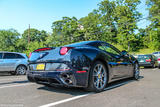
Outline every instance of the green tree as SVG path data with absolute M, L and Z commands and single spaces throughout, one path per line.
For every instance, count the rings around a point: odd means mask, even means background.
M 0 45 L 1 46 L 0 49 L 2 51 L 17 51 L 16 44 L 17 40 L 18 40 L 20 35 L 16 30 L 12 29 L 8 30 L 0 30 L 0 42 L 1 40 Z
M 55 41 L 49 41 L 53 43 L 53 42 L 59 44 L 63 45 L 66 44 L 76 42 L 83 40 L 83 34 L 82 32 L 84 32 L 80 29 L 80 25 L 77 19 L 78 18 L 72 17 L 73 18 L 67 17 L 63 17 L 62 20 L 57 21 L 53 22 L 52 26 L 53 34 L 52 32 L 52 37 L 49 37 L 53 39 L 54 37 Z
M 80 25 L 82 25 L 83 26 L 84 40 L 101 40 L 102 31 L 101 28 L 100 19 L 99 21 L 100 16 L 99 15 L 101 14 L 98 14 L 98 10 L 94 10 L 94 11 L 88 14 L 88 16 L 84 17 L 79 20 Z
M 30 29 L 26 29 L 22 35 L 21 35 L 20 39 L 17 40 L 16 46 L 19 50 L 21 52 L 27 53 L 27 55 L 34 50 L 38 48 L 44 47 L 47 46 L 47 43 L 45 42 L 47 37 L 48 37 L 48 33 L 45 31 L 44 30 L 40 31 L 36 29 L 32 28 Z
M 116 22 L 115 24 L 116 20 L 115 14 L 116 10 L 115 12 L 116 7 L 116 3 L 115 1 L 105 0 L 98 4 L 99 8 L 98 9 L 100 16 L 99 14 L 100 18 L 100 23 L 102 32 L 102 36 L 101 37 L 103 41 L 106 41 L 112 43 L 117 43 L 117 30 L 118 28 L 116 26 Z
M 136 44 L 137 38 L 135 34 L 135 30 L 139 29 L 138 28 L 137 25 L 137 21 L 141 16 L 141 12 L 140 14 L 137 10 L 137 6 L 140 2 L 140 0 L 117 0 L 116 3 L 117 5 L 115 9 L 115 14 L 114 16 L 116 20 L 115 19 L 118 28 L 118 32 L 117 36 L 119 44 L 120 44 L 126 49 L 128 49 L 128 51 L 132 51 L 136 48 L 134 46 L 135 42 Z
M 148 39 L 148 44 L 149 48 L 151 48 L 155 50 L 160 50 L 160 0 L 147 0 L 147 2 L 149 13 L 149 19 L 151 22 L 150 26 L 148 27 L 146 31 L 148 35 L 146 38 Z
M 22 37 L 25 41 L 26 40 L 27 43 L 29 39 L 29 42 L 32 42 L 36 41 L 41 42 L 46 40 L 44 39 L 48 36 L 47 35 L 46 31 L 42 30 L 42 31 L 37 30 L 37 29 L 32 28 L 30 29 L 26 29 L 22 35 Z

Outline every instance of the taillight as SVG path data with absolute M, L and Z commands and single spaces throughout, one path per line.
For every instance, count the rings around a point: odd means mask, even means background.
M 156 59 L 159 61 L 160 61 L 160 58 Z
M 146 62 L 151 62 L 151 59 L 146 59 Z
M 76 73 L 86 73 L 86 71 L 76 71 Z
M 39 49 L 33 51 L 35 52 L 42 51 L 51 50 L 53 48 L 41 48 Z
M 61 55 L 65 55 L 69 50 L 73 48 L 74 47 L 61 47 L 60 52 Z
M 31 57 L 32 53 L 30 51 L 29 55 L 29 59 Z

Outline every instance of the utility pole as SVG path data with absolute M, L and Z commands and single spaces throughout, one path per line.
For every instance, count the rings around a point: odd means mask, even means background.
M 29 23 L 28 35 L 28 46 L 30 42 L 30 25 Z

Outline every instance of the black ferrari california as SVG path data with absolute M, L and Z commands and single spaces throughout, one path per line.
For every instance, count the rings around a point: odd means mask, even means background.
M 139 77 L 139 65 L 137 59 L 130 55 L 125 51 L 120 51 L 116 48 L 110 44 L 102 41 L 82 41 L 84 42 L 75 43 L 67 45 L 60 47 L 53 47 L 41 48 L 36 50 L 32 52 L 29 61 L 27 77 L 29 81 L 34 82 L 41 84 L 53 86 L 58 85 L 70 87 L 83 87 L 90 91 L 93 91 L 98 92 L 103 91 L 107 84 L 114 81 L 126 78 L 133 77 L 134 79 L 138 79 Z

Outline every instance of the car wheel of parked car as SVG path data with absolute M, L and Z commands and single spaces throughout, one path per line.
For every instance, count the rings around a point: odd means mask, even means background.
M 152 68 L 155 68 L 156 66 L 154 62 L 152 65 Z
M 108 82 L 107 71 L 106 67 L 105 66 L 102 62 L 98 61 L 97 60 L 91 68 L 91 70 L 89 76 L 89 84 L 87 90 L 88 88 L 88 91 L 100 92 L 103 91 L 106 86 L 107 82 Z
M 16 72 L 17 74 L 21 75 L 25 75 L 26 73 L 27 68 L 23 65 L 21 65 L 17 67 Z
M 139 73 L 140 75 L 139 69 L 140 71 L 138 63 L 135 63 L 134 68 L 134 74 L 133 78 L 136 80 L 140 79 L 139 78 Z

